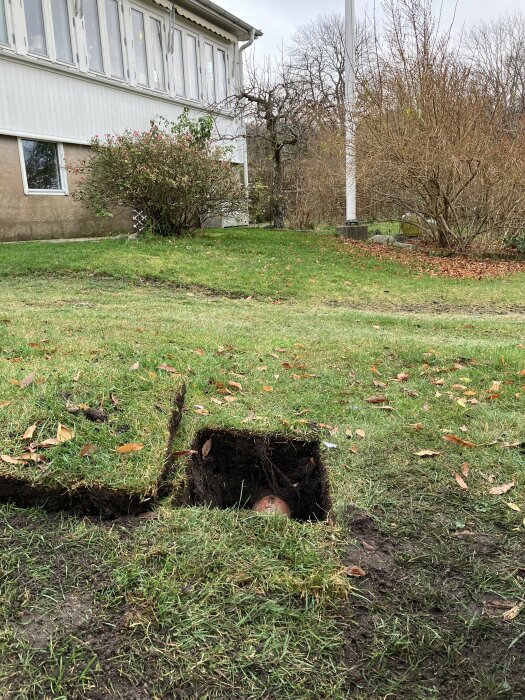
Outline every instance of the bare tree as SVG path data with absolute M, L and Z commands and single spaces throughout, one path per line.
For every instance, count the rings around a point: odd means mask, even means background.
M 247 120 L 263 128 L 251 129 L 252 138 L 264 139 L 271 161 L 271 173 L 270 192 L 272 223 L 275 228 L 285 227 L 286 211 L 285 182 L 285 159 L 288 151 L 299 144 L 306 127 L 308 112 L 304 98 L 301 81 L 293 67 L 282 55 L 276 62 L 267 62 L 263 67 L 246 66 L 244 86 L 237 96 L 237 106 Z
M 522 180 L 525 169 L 525 141 L 522 126 L 509 134 L 505 104 L 488 90 L 486 83 L 458 58 L 457 46 L 452 45 L 450 30 L 442 31 L 433 13 L 431 0 L 386 0 L 385 11 L 387 16 L 384 40 L 377 39 L 373 77 L 361 91 L 357 119 L 358 149 L 358 179 L 361 197 L 372 216 L 398 214 L 409 211 L 417 214 L 429 234 L 436 237 L 440 245 L 464 249 L 481 237 L 504 235 L 524 225 L 525 191 Z

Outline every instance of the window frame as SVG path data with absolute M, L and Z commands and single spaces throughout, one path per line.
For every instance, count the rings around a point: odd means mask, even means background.
M 117 4 L 121 54 L 122 58 L 123 73 L 123 77 L 116 76 L 112 75 L 111 60 L 110 41 L 108 19 L 106 11 L 106 1 L 99 2 L 99 20 L 101 32 L 101 37 L 103 60 L 105 67 L 105 75 L 111 79 L 121 82 L 129 82 L 129 71 L 128 58 L 126 48 L 124 6 L 122 0 L 115 0 Z M 100 10 L 102 5 L 102 15 Z
M 184 37 L 183 46 L 185 76 L 185 81 L 186 99 L 192 102 L 202 102 L 203 98 L 202 91 L 202 74 L 201 70 L 202 64 L 200 35 L 196 32 L 184 29 L 183 33 Z M 196 40 L 196 50 L 195 54 L 197 63 L 196 67 L 197 89 L 198 97 L 195 98 L 190 95 L 190 62 L 188 52 L 188 46 L 187 37 L 190 36 Z
M 74 6 L 72 0 L 66 0 L 66 6 L 68 18 L 69 35 L 72 57 L 71 63 L 58 58 L 55 37 L 51 0 L 40 0 L 42 8 L 44 35 L 47 52 L 43 54 L 36 53 L 30 50 L 28 39 L 25 2 L 22 1 L 22 10 L 24 29 L 24 34 L 27 50 L 27 54 L 40 60 L 45 60 L 65 66 L 78 68 L 78 50 L 76 34 L 73 20 L 74 16 Z
M 37 195 L 50 196 L 69 196 L 69 188 L 67 176 L 67 170 L 65 164 L 63 143 L 43 138 L 35 138 L 27 139 L 21 137 L 17 138 L 24 195 L 31 196 Z M 41 189 L 30 189 L 28 184 L 25 160 L 23 148 L 23 140 L 31 141 L 51 143 L 56 146 L 61 190 Z
M 12 5 L 8 0 L 3 0 L 3 7 L 5 23 L 6 27 L 7 39 L 7 43 L 0 42 L 0 50 L 4 50 L 8 49 L 12 50 L 15 48 L 14 27 L 11 9 Z M 25 16 L 24 19 L 25 22 Z
M 130 81 L 131 84 L 140 89 L 150 90 L 156 93 L 165 94 L 169 94 L 171 81 L 167 51 L 167 17 L 161 13 L 154 10 L 150 7 L 137 2 L 128 2 L 129 14 L 129 26 L 128 24 L 130 56 L 132 57 L 130 63 L 130 67 L 133 71 L 133 82 Z M 144 19 L 145 42 L 147 73 L 148 82 L 147 85 L 137 82 L 136 59 L 133 31 L 132 11 L 134 10 L 141 13 Z M 161 28 L 161 35 L 162 55 L 164 75 L 164 87 L 155 87 L 153 76 L 154 72 L 153 52 L 153 39 L 151 29 L 151 19 L 159 21 Z

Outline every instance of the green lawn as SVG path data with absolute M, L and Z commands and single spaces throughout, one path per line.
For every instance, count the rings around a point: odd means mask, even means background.
M 431 279 L 393 263 L 355 254 L 333 236 L 232 229 L 172 242 L 100 242 L 6 245 L 0 248 L 0 451 L 0 479 L 22 478 L 37 488 L 122 490 L 146 501 L 155 496 L 165 467 L 170 412 L 181 384 L 188 386 L 184 414 L 172 451 L 188 450 L 201 428 L 225 428 L 320 441 L 333 501 L 328 522 L 312 523 L 256 516 L 251 511 L 177 507 L 185 485 L 185 456 L 170 477 L 171 495 L 155 506 L 155 515 L 108 521 L 1 506 L 0 589 L 0 698 L 141 698 L 338 699 L 414 698 L 479 699 L 524 697 L 522 661 L 525 650 L 525 522 L 524 442 L 525 371 L 524 275 L 484 281 Z M 70 431 L 65 442 L 44 448 L 38 444 L 56 436 L 59 423 Z M 105 422 L 88 421 L 82 406 L 105 410 Z M 43 462 L 15 461 L 33 443 Z M 140 451 L 118 453 L 118 446 L 140 443 Z M 366 570 L 365 578 L 347 576 L 354 565 Z M 502 495 L 490 495 L 491 488 L 515 484 Z M 442 440 L 451 434 L 475 447 Z M 414 454 L 425 449 L 440 453 L 426 458 Z M 461 488 L 454 475 L 462 475 L 469 489 Z M 97 450 L 81 457 L 86 443 Z

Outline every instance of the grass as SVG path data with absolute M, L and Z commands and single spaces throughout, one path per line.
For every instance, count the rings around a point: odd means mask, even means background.
M 0 404 L 0 454 L 19 455 L 28 441 L 21 435 L 35 423 L 34 442 L 54 436 L 59 422 L 76 432 L 73 439 L 44 451 L 45 465 L 0 463 L 0 474 L 22 476 L 37 484 L 98 485 L 151 495 L 164 465 L 171 403 L 181 382 L 188 384 L 186 408 L 174 450 L 188 449 L 197 431 L 210 426 L 312 437 L 338 447 L 322 447 L 333 499 L 332 519 L 321 525 L 254 516 L 248 511 L 173 507 L 168 500 L 156 508 L 156 518 L 105 523 L 8 506 L 1 507 L 0 590 L 2 601 L 0 644 L 0 696 L 23 698 L 313 698 L 371 700 L 379 697 L 480 699 L 521 697 L 525 691 L 520 659 L 525 651 L 525 612 L 506 623 L 501 605 L 525 603 L 524 452 L 503 445 L 522 441 L 525 380 L 524 319 L 512 311 L 523 304 L 523 275 L 481 282 L 427 278 L 390 263 L 353 255 L 332 236 L 233 230 L 170 243 L 110 241 L 75 244 L 19 244 L 0 248 Z M 97 424 L 67 410 L 73 403 L 104 407 L 109 421 Z M 118 454 L 117 446 L 135 441 L 145 445 L 140 452 Z M 501 497 L 489 494 L 490 487 L 514 481 L 515 487 Z M 449 433 L 481 446 L 467 447 L 442 440 Z M 359 564 L 369 575 L 358 581 L 344 572 Z M 467 491 L 454 480 L 468 462 Z M 386 394 L 391 411 L 365 399 Z M 185 462 L 181 459 L 174 488 L 183 484 Z M 86 442 L 97 446 L 94 455 L 79 457 Z M 448 313 L 432 314 L 435 300 L 447 305 Z M 32 373 L 35 380 L 25 388 L 13 384 Z M 229 386 L 234 401 L 225 402 L 220 383 Z M 431 449 L 440 454 L 425 460 L 414 453 Z

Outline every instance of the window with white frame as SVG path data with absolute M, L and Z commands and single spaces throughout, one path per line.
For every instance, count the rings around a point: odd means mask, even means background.
M 19 139 L 19 144 L 24 190 L 25 194 L 68 194 L 65 170 L 62 144 L 45 141 Z
M 47 57 L 48 53 L 42 1 L 43 0 L 25 0 L 24 4 L 27 38 L 28 52 Z
M 123 56 L 121 25 L 119 14 L 119 5 L 118 0 L 105 0 L 105 10 L 107 34 L 109 51 L 110 73 L 112 77 L 122 79 L 125 77 Z
M 88 65 L 90 70 L 100 73 L 104 73 L 104 66 L 99 16 L 98 0 L 83 0 L 84 18 L 84 23 L 86 38 L 88 58 Z
M 152 66 L 153 88 L 164 90 L 165 86 L 164 57 L 162 30 L 161 21 L 153 17 L 150 17 L 150 32 L 152 48 Z
M 198 75 L 199 67 L 197 38 L 190 34 L 186 34 L 186 58 L 188 75 L 187 84 L 188 92 L 187 97 L 193 100 L 199 100 L 200 96 L 199 91 L 199 79 Z
M 208 43 L 204 43 L 205 80 L 205 99 L 209 102 L 215 102 L 215 76 L 214 53 L 214 49 L 212 45 Z
M 135 64 L 135 68 L 136 80 L 139 85 L 148 86 L 148 80 L 147 55 L 144 17 L 144 14 L 138 10 L 132 8 L 131 13 L 132 17 L 133 41 Z
M 166 78 L 165 65 L 166 61 L 165 48 L 165 30 L 163 20 L 159 17 L 132 6 L 131 11 L 131 24 L 133 36 L 133 53 L 135 69 L 135 80 L 138 85 L 164 91 L 166 90 Z
M 224 102 L 228 96 L 228 70 L 227 55 L 225 49 L 217 49 L 216 53 L 217 63 L 216 99 L 218 103 Z
M 5 5 L 5 0 L 0 0 L 0 45 L 9 45 L 9 34 L 8 30 L 6 14 Z
M 24 0 L 24 9 L 28 53 L 49 58 L 53 60 L 69 64 L 73 64 L 73 54 L 70 9 L 68 5 L 69 0 Z
M 174 61 L 175 95 L 183 97 L 187 96 L 186 95 L 185 64 L 183 46 L 183 35 L 181 29 L 174 29 Z

